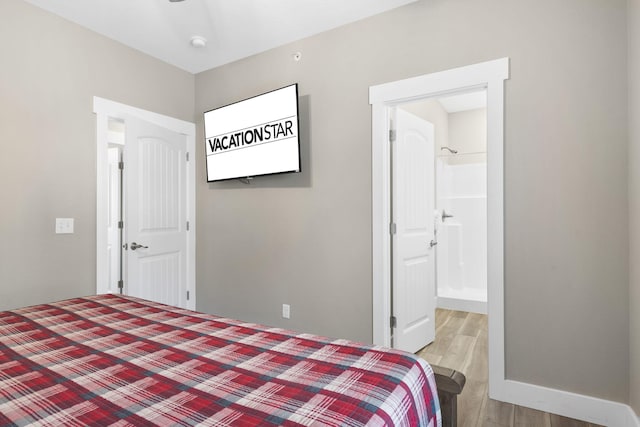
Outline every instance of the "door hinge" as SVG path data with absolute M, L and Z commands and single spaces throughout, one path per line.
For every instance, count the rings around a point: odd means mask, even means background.
M 186 161 L 189 162 L 189 152 L 186 152 Z
M 186 299 L 189 300 L 190 298 L 190 291 L 187 291 L 187 294 Z
M 392 223 L 394 222 L 390 223 L 389 231 L 391 235 L 395 235 L 397 231 L 396 223 Z
M 390 129 L 389 132 L 389 140 L 390 142 L 394 142 L 396 139 L 396 130 L 394 129 Z
M 392 328 L 396 328 L 397 326 L 397 320 L 395 316 L 391 316 L 390 319 L 390 327 Z
M 123 280 L 119 280 L 117 284 L 118 288 L 121 290 L 123 289 L 124 285 L 124 284 Z
M 118 227 L 119 229 L 123 229 L 124 227 L 124 223 L 123 221 L 119 221 L 118 223 Z
M 186 231 L 189 231 L 190 227 L 190 223 L 188 220 L 186 223 Z
M 124 170 L 124 161 L 120 161 L 118 164 L 118 168 L 121 170 Z

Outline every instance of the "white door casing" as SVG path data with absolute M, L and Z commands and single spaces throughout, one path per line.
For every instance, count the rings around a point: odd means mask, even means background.
M 191 154 L 191 158 L 195 157 L 195 124 L 94 96 L 93 110 L 96 115 L 96 167 L 97 171 L 96 192 L 96 294 L 117 293 L 118 289 L 113 287 L 109 282 L 108 238 L 109 176 L 108 169 L 109 119 L 129 120 L 136 119 L 142 120 L 183 135 L 186 140 L 187 152 Z M 185 202 L 186 209 L 185 220 L 190 224 L 186 239 L 186 258 L 184 269 L 186 284 L 186 289 L 189 294 L 189 298 L 186 302 L 186 309 L 196 309 L 195 268 L 195 248 L 196 236 L 195 209 L 195 163 L 192 159 L 186 163 Z
M 509 57 L 395 81 L 370 87 L 369 98 L 372 109 L 372 287 L 373 344 L 389 346 L 391 341 L 389 326 L 390 310 L 391 274 L 390 236 L 389 231 L 391 203 L 390 172 L 390 157 L 388 142 L 390 112 L 394 106 L 411 101 L 483 88 L 487 89 L 487 160 L 488 300 L 489 396 L 495 399 L 506 400 L 504 329 L 504 204 L 503 162 L 504 82 L 509 76 Z
M 186 271 L 187 234 L 186 225 L 186 136 L 136 118 L 126 118 L 125 123 L 124 175 L 125 189 L 125 228 L 127 236 L 125 294 L 184 308 L 187 300 Z
M 395 232 L 392 237 L 393 276 L 392 280 L 393 310 L 396 325 L 393 335 L 393 347 L 414 353 L 435 339 L 435 249 L 433 244 L 434 238 L 434 198 L 435 193 L 434 160 L 434 125 L 401 109 L 395 108 L 395 139 L 392 143 L 392 213 Z

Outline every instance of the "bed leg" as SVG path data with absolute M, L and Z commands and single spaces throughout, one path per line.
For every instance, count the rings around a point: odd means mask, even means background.
M 435 376 L 442 416 L 442 427 L 457 427 L 457 396 L 461 393 L 466 381 L 464 374 L 455 370 L 434 365 L 432 366 Z
M 457 395 L 453 395 L 444 393 L 439 393 L 439 397 L 440 401 L 442 417 L 443 421 L 442 427 L 453 427 L 457 426 Z

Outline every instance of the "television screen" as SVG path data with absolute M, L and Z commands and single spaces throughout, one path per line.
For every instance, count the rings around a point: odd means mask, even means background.
M 299 136 L 298 127 L 298 104 L 297 83 L 276 90 L 206 112 L 204 114 L 207 181 L 209 182 L 288 172 L 300 172 Z

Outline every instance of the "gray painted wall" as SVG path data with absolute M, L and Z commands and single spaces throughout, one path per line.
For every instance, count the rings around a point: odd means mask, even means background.
M 629 175 L 630 239 L 630 292 L 629 296 L 630 308 L 630 402 L 636 414 L 640 415 L 640 82 L 637 77 L 640 73 L 640 0 L 628 0 L 628 19 L 629 42 L 628 46 L 629 82 Z
M 481 108 L 472 110 L 453 113 L 449 114 L 449 143 L 451 147 L 457 149 L 460 154 L 467 153 L 485 153 L 487 149 L 487 143 L 486 139 L 487 133 L 487 112 L 486 108 Z
M 627 403 L 629 394 L 629 296 L 628 277 L 626 0 L 502 1 L 427 0 L 196 75 L 196 118 L 202 139 L 202 111 L 298 81 L 308 135 L 304 140 L 304 172 L 300 175 L 263 178 L 248 186 L 237 183 L 205 184 L 204 154 L 198 153 L 198 228 L 197 257 L 198 309 L 296 329 L 365 341 L 371 341 L 371 116 L 367 89 L 372 85 L 506 56 L 511 57 L 511 78 L 506 85 L 505 164 L 506 298 L 506 365 L 508 378 Z M 280 319 L 281 303 L 291 303 L 291 321 Z M 294 63 L 290 55 L 301 50 L 303 60 Z
M 93 113 L 93 95 L 192 121 L 194 113 L 194 76 L 121 45 L 19 0 L 1 0 L 0 6 L 0 142 L 2 149 L 0 162 L 0 309 L 10 308 L 95 293 L 95 220 L 96 190 L 95 117 Z M 75 217 L 75 235 L 55 235 L 54 230 L 55 217 Z

